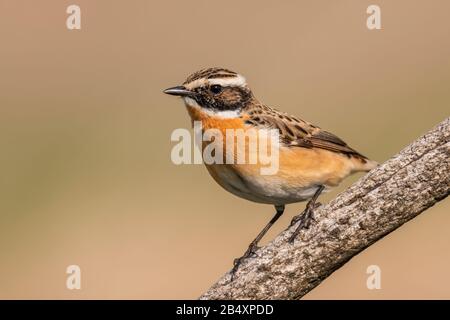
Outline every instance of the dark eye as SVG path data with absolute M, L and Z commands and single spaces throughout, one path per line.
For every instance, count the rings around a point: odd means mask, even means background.
M 220 85 L 213 85 L 210 87 L 210 91 L 215 94 L 217 94 L 221 92 L 222 90 L 222 86 Z

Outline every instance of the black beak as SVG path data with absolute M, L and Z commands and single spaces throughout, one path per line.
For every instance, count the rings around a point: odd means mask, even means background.
M 163 92 L 167 94 L 172 95 L 183 97 L 186 96 L 190 96 L 194 95 L 194 93 L 183 86 L 176 86 L 164 90 Z

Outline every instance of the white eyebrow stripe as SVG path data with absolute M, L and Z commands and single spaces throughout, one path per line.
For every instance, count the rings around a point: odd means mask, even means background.
M 242 87 L 246 85 L 246 79 L 241 75 L 237 75 L 233 77 L 207 79 L 203 78 L 195 80 L 185 85 L 186 88 L 190 90 L 208 85 L 220 85 L 224 87 L 235 86 Z
M 245 78 L 241 75 L 236 75 L 235 77 L 219 78 L 215 78 L 209 79 L 207 80 L 210 85 L 220 85 L 224 87 L 231 86 L 245 86 L 246 82 Z

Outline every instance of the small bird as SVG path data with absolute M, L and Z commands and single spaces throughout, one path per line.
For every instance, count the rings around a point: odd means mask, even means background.
M 254 202 L 274 205 L 276 211 L 275 215 L 251 243 L 242 257 L 234 260 L 232 278 L 242 261 L 250 257 L 257 250 L 259 242 L 272 225 L 280 218 L 285 209 L 285 205 L 309 200 L 304 211 L 293 219 L 291 224 L 299 224 L 288 241 L 293 242 L 302 228 L 308 228 L 314 219 L 313 212 L 320 204 L 316 202 L 321 192 L 336 186 L 345 178 L 354 172 L 369 171 L 378 165 L 353 149 L 335 135 L 297 117 L 283 113 L 261 103 L 253 94 L 242 75 L 227 69 L 217 67 L 204 69 L 190 75 L 182 85 L 166 89 L 163 93 L 182 97 L 192 121 L 202 121 L 202 130 L 217 129 L 224 133 L 228 129 L 258 130 L 277 129 L 279 133 L 279 169 L 275 175 L 262 175 L 259 170 L 260 166 L 253 164 L 206 164 L 207 169 L 215 181 L 226 190 L 237 196 Z

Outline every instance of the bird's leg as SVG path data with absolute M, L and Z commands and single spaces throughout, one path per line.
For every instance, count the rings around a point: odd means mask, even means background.
M 275 205 L 276 213 L 274 216 L 269 222 L 257 236 L 250 244 L 243 256 L 234 260 L 234 264 L 233 268 L 231 272 L 231 280 L 235 279 L 234 278 L 235 273 L 238 269 L 243 260 L 249 257 L 254 254 L 258 247 L 257 246 L 259 242 L 267 232 L 274 223 L 280 218 L 284 211 L 285 207 L 284 205 L 280 205 L 280 206 L 277 205 L 276 207 Z
M 324 185 L 321 185 L 307 204 L 305 210 L 299 215 L 293 218 L 291 222 L 291 226 L 296 223 L 300 222 L 294 232 L 289 239 L 290 244 L 291 242 L 292 244 L 302 228 L 308 229 L 312 220 L 314 220 L 314 209 L 321 205 L 315 202 L 319 196 L 324 189 Z

